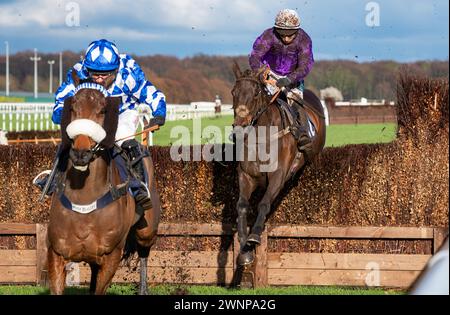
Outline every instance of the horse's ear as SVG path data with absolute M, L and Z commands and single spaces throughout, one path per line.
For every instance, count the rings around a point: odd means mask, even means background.
M 76 71 L 74 70 L 76 69 L 72 69 L 71 74 L 72 79 L 74 83 L 73 83 L 76 88 L 80 83 L 81 79 L 78 76 Z
M 65 99 L 63 109 L 61 120 L 61 139 L 62 149 L 66 149 L 71 147 L 71 141 L 66 131 L 67 127 L 71 122 L 72 105 L 73 97 L 68 97 L 70 98 Z
M 236 61 L 237 60 L 234 60 L 232 69 L 236 79 L 240 79 L 238 78 L 242 77 L 242 72 L 239 66 Z
M 113 148 L 115 141 L 115 137 L 118 125 L 119 109 L 121 101 L 121 97 L 107 97 L 106 100 L 105 115 L 103 127 L 106 132 L 106 137 L 101 143 L 102 146 L 108 149 Z

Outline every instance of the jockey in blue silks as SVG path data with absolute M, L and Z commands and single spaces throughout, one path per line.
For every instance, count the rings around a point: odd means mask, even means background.
M 127 137 L 128 140 L 121 140 L 116 142 L 127 154 L 134 165 L 133 169 L 137 175 L 140 182 L 145 183 L 143 155 L 138 142 L 132 137 L 136 132 L 139 122 L 137 109 L 152 113 L 152 117 L 145 129 L 156 125 L 161 126 L 165 124 L 166 108 L 165 95 L 146 79 L 144 72 L 133 58 L 126 54 L 120 54 L 115 44 L 105 39 L 101 39 L 91 43 L 87 48 L 84 60 L 75 64 L 69 71 L 66 80 L 57 90 L 55 94 L 55 105 L 53 109 L 52 121 L 56 124 L 60 124 L 65 100 L 75 94 L 75 87 L 72 75 L 74 70 L 82 82 L 91 82 L 103 86 L 107 91 L 109 96 L 116 97 L 121 97 L 121 101 L 116 139 Z M 151 206 L 148 189 L 143 185 L 138 191 L 134 192 L 136 203 L 146 209 Z M 38 186 L 43 187 L 42 182 Z

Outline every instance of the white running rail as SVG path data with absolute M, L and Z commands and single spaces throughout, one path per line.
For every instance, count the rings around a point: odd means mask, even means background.
M 0 129 L 8 131 L 42 130 L 55 130 L 59 129 L 59 126 L 54 124 L 51 120 L 51 115 L 53 107 L 53 104 L 47 103 L 0 103 Z
M 50 130 L 58 130 L 60 125 L 55 125 L 51 120 L 52 112 L 54 104 L 52 103 L 0 103 L 0 130 L 11 131 L 39 130 L 43 131 Z M 191 105 L 180 105 L 168 104 L 167 109 L 166 120 L 169 121 L 183 120 L 207 117 L 215 117 L 216 114 L 213 107 L 207 107 L 195 108 Z M 230 105 L 222 105 L 222 109 L 220 115 L 232 115 L 233 111 Z

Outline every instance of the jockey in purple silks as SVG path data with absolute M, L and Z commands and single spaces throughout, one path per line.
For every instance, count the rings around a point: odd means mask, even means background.
M 303 99 L 304 80 L 311 70 L 314 63 L 311 39 L 305 31 L 300 28 L 300 19 L 296 11 L 288 9 L 283 9 L 276 15 L 274 27 L 265 30 L 256 40 L 253 45 L 253 49 L 250 55 L 249 62 L 252 70 L 257 70 L 264 66 L 268 66 L 271 71 L 270 76 L 277 81 L 276 86 L 282 89 L 286 94 L 288 102 L 298 113 L 298 119 L 291 128 L 292 133 L 298 142 L 299 149 L 307 153 L 311 146 L 311 140 L 307 131 L 308 125 L 308 117 L 302 105 Z M 271 95 L 275 93 L 273 87 L 267 86 L 268 91 Z

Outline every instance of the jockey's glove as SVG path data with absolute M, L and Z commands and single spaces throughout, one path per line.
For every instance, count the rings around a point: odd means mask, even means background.
M 281 77 L 283 78 L 279 78 L 276 83 L 276 86 L 280 88 L 283 87 L 289 87 L 292 83 L 292 82 L 289 78 L 285 77 Z
M 151 118 L 148 124 L 145 128 L 145 129 L 150 128 L 157 125 L 160 126 L 164 125 L 165 123 L 165 117 L 163 116 L 156 116 Z

